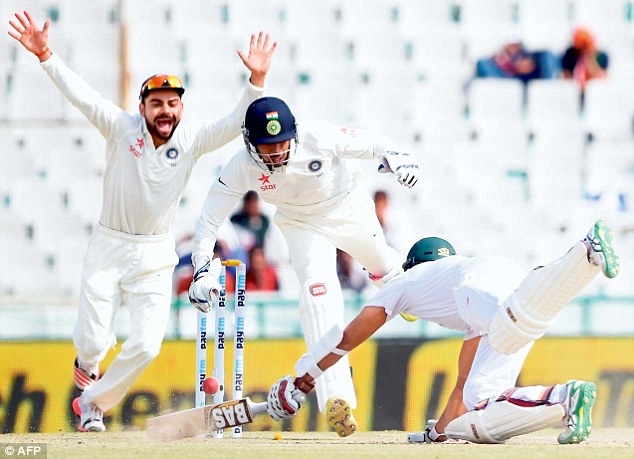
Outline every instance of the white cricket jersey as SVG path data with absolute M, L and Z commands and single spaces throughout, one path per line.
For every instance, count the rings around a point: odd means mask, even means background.
M 218 228 L 234 208 L 236 204 L 248 190 L 257 190 L 263 201 L 275 205 L 279 213 L 293 220 L 310 222 L 319 221 L 321 215 L 330 215 L 341 206 L 351 192 L 358 187 L 361 174 L 355 159 L 375 159 L 389 150 L 396 150 L 394 144 L 386 138 L 372 134 L 368 131 L 338 127 L 322 121 L 314 121 L 298 127 L 299 139 L 296 150 L 284 171 L 271 171 L 253 158 L 246 149 L 241 149 L 227 164 L 210 190 L 197 226 L 193 257 L 194 261 L 200 256 L 212 258 Z
M 92 89 L 57 56 L 53 56 L 41 64 L 48 75 L 69 101 L 78 108 L 106 139 L 106 166 L 103 185 L 103 200 L 100 222 L 103 226 L 121 232 L 140 235 L 155 235 L 169 233 L 174 215 L 182 193 L 186 186 L 193 167 L 201 155 L 219 148 L 239 135 L 245 112 L 251 102 L 261 96 L 263 89 L 249 83 L 238 104 L 230 114 L 216 121 L 193 127 L 178 126 L 167 143 L 155 149 L 144 119 L 140 114 L 127 113 Z
M 365 305 L 383 307 L 389 320 L 401 313 L 409 314 L 421 319 L 436 323 L 446 328 L 465 332 L 465 340 L 485 333 L 489 318 L 501 302 L 515 290 L 525 275 L 524 271 L 510 260 L 500 257 L 477 257 L 471 258 L 456 255 L 429 262 L 421 263 L 388 281 Z

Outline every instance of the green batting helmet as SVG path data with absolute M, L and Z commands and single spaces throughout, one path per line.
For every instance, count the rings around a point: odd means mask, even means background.
M 438 237 L 429 237 L 421 239 L 412 246 L 407 255 L 407 261 L 402 265 L 405 271 L 423 262 L 433 261 L 456 254 L 454 247 L 447 241 Z

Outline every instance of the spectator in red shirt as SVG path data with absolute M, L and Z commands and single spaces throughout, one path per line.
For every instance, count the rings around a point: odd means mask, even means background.
M 261 246 L 254 246 L 249 252 L 249 262 L 246 275 L 246 286 L 247 292 L 252 291 L 275 291 L 279 290 L 279 284 L 277 274 L 275 268 L 266 261 L 264 251 Z

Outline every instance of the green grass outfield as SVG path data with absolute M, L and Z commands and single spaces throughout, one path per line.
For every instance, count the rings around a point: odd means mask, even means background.
M 439 444 L 431 445 L 406 443 L 406 433 L 394 431 L 372 432 L 360 432 L 348 438 L 339 438 L 333 433 L 308 433 L 284 432 L 281 440 L 274 440 L 275 432 L 245 432 L 240 440 L 229 437 L 223 439 L 195 438 L 166 443 L 154 443 L 149 441 L 142 431 L 94 433 L 25 434 L 5 434 L 0 437 L 0 458 L 17 456 L 6 456 L 4 451 L 6 444 L 27 443 L 47 443 L 47 458 L 74 458 L 83 457 L 91 459 L 147 458 L 160 459 L 193 458 L 252 459 L 281 458 L 296 459 L 362 458 L 466 458 L 506 459 L 533 458 L 555 459 L 562 458 L 634 458 L 634 428 L 595 429 L 587 442 L 577 445 L 560 445 L 556 443 L 557 430 L 546 430 L 516 438 L 503 445 L 480 445 L 464 443 Z

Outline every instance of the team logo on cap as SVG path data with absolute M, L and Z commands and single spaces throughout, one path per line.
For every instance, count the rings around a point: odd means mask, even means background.
M 450 256 L 450 252 L 448 248 L 444 247 L 438 249 L 438 255 L 444 257 Z
M 281 125 L 279 121 L 279 116 L 277 111 L 272 111 L 265 114 L 267 121 L 266 129 L 268 133 L 272 136 L 278 135 L 281 130 Z

